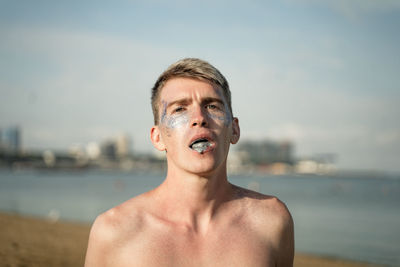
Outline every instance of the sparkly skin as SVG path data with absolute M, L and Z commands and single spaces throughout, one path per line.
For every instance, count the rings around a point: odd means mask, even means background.
M 183 114 L 167 115 L 167 109 L 168 103 L 162 100 L 162 104 L 163 108 L 162 113 L 160 117 L 160 123 L 166 127 L 168 136 L 172 136 L 170 131 L 181 127 L 189 122 L 189 118 L 187 114 L 181 113 Z
M 177 114 L 167 115 L 167 109 L 168 103 L 164 101 L 162 103 L 163 108 L 161 113 L 160 120 L 161 124 L 171 129 L 182 127 L 186 124 L 191 120 L 191 115 L 187 112 L 182 112 Z M 225 100 L 223 100 L 223 112 L 209 112 L 206 114 L 209 118 L 214 120 L 218 120 L 222 122 L 227 126 L 232 122 L 232 115 L 229 109 L 228 105 Z M 224 99 L 223 95 L 218 90 L 217 92 L 221 99 Z
M 190 118 L 189 118 L 187 113 L 175 114 L 176 115 L 167 116 L 166 109 L 168 103 L 167 103 L 163 101 L 162 106 L 163 104 L 163 111 L 161 117 L 161 123 L 170 129 L 173 129 L 181 127 L 189 122 Z
M 215 114 L 209 114 L 210 118 L 219 120 L 224 122 L 225 125 L 228 126 L 232 123 L 233 116 L 228 104 L 226 101 L 224 96 L 221 90 L 216 90 L 216 92 L 223 101 L 224 103 L 224 116 L 219 116 Z

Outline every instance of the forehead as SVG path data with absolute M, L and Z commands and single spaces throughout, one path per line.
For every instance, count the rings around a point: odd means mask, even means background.
M 170 102 L 178 99 L 187 98 L 202 98 L 209 97 L 218 98 L 224 101 L 225 100 L 222 91 L 219 87 L 215 86 L 208 82 L 190 78 L 174 78 L 167 81 L 161 91 L 160 96 L 160 102 Z

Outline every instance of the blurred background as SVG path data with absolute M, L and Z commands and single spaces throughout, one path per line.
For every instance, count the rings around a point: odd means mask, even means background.
M 233 111 L 240 121 L 242 140 L 232 148 L 228 166 L 232 182 L 265 193 L 278 195 L 291 209 L 296 225 L 296 247 L 297 251 L 390 265 L 400 265 L 400 122 L 400 34 L 400 2 L 395 0 L 347 0 L 211 1 L 57 1 L 2 1 L 0 8 L 0 210 L 44 217 L 53 220 L 65 219 L 90 223 L 101 212 L 160 183 L 165 175 L 165 158 L 150 145 L 149 132 L 153 122 L 150 101 L 150 90 L 158 76 L 173 62 L 186 57 L 197 57 L 208 61 L 219 69 L 229 81 L 232 93 Z

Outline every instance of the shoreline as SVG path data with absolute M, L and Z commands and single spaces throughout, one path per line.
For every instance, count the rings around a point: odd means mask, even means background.
M 5 266 L 55 266 L 83 266 L 86 251 L 90 228 L 90 224 L 74 222 L 62 221 L 53 222 L 45 219 L 14 214 L 10 213 L 0 212 L 0 262 Z M 379 266 L 366 263 L 349 261 L 347 260 L 328 258 L 300 253 L 296 253 L 294 263 L 294 267 L 332 267 L 336 266 L 347 267 Z

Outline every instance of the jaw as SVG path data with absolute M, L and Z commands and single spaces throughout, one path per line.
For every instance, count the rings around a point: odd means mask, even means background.
M 209 157 L 203 157 L 202 159 L 198 159 L 198 156 L 204 156 L 196 152 L 192 152 L 197 154 L 196 159 L 188 160 L 182 164 L 179 164 L 182 162 L 173 161 L 169 160 L 167 164 L 168 164 L 167 176 L 176 177 L 173 179 L 186 179 L 186 177 L 202 178 L 211 179 L 220 179 L 224 177 L 226 178 L 226 161 L 219 162 Z

